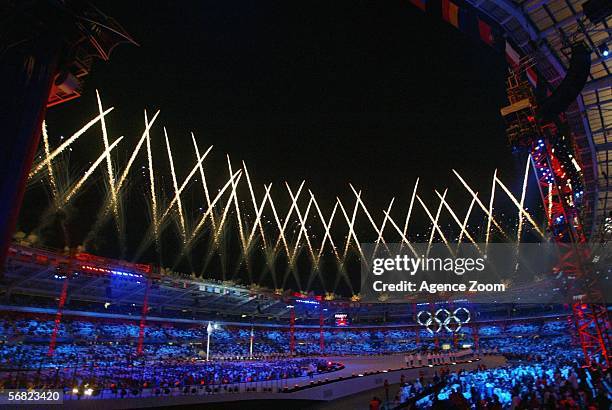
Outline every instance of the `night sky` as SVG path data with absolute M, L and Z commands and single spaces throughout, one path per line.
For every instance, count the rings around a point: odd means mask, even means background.
M 459 204 L 467 204 L 469 199 L 450 171 L 455 167 L 481 192 L 488 194 L 493 169 L 498 168 L 503 179 L 516 186 L 517 164 L 508 147 L 499 110 L 505 104 L 505 81 L 506 65 L 503 56 L 446 23 L 427 16 L 407 1 L 378 2 L 330 1 L 314 2 L 103 1 L 98 6 L 122 25 L 141 46 L 119 45 L 108 62 L 97 62 L 86 81 L 82 98 L 50 109 L 47 118 L 54 145 L 58 136 L 77 129 L 97 113 L 95 90 L 99 88 L 105 105 L 117 107 L 107 119 L 112 140 L 122 134 L 133 147 L 143 130 L 143 109 L 162 111 L 154 132 L 159 159 L 165 157 L 160 124 L 168 127 L 180 181 L 195 163 L 189 132 L 195 132 L 201 148 L 214 144 L 214 158 L 205 166 L 215 183 L 215 167 L 219 168 L 219 182 L 227 180 L 224 154 L 229 153 L 236 164 L 245 159 L 256 186 L 272 181 L 279 191 L 284 180 L 296 187 L 303 178 L 329 211 L 337 195 L 354 201 L 348 182 L 364 190 L 366 204 L 380 215 L 392 196 L 399 200 L 398 209 L 406 209 L 416 176 L 422 177 L 423 197 L 434 201 L 433 188 L 451 187 L 450 198 Z M 71 156 L 71 165 L 78 165 L 81 157 L 90 161 L 102 148 L 98 131 Z M 130 152 L 126 150 L 116 157 L 123 164 Z

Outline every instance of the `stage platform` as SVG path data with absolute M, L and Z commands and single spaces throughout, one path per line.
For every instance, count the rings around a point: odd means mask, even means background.
M 293 400 L 297 402 L 311 401 L 313 405 L 317 402 L 327 402 L 351 395 L 364 392 L 381 387 L 386 379 L 391 385 L 399 383 L 401 376 L 404 375 L 406 381 L 415 380 L 422 371 L 426 378 L 432 377 L 435 371 L 445 366 L 426 366 L 409 369 L 405 367 L 404 354 L 380 356 L 326 357 L 331 361 L 344 363 L 344 369 L 331 373 L 316 375 L 312 378 L 302 377 L 278 381 L 234 384 L 226 386 L 238 387 L 238 392 L 207 393 L 202 389 L 197 389 L 195 393 L 183 393 L 182 389 L 172 389 L 170 393 L 156 396 L 152 390 L 145 390 L 137 396 L 128 395 L 124 398 L 117 398 L 109 392 L 105 392 L 102 398 L 83 397 L 79 400 L 74 397 L 66 396 L 61 408 L 68 409 L 106 410 L 132 408 L 145 408 L 229 402 L 267 400 Z M 451 369 L 472 369 L 482 364 L 488 367 L 501 367 L 507 362 L 503 356 L 495 355 L 449 365 Z M 19 406 L 25 409 L 34 409 L 40 406 Z M 45 408 L 61 407 L 46 404 Z M 271 392 L 265 390 L 272 388 Z

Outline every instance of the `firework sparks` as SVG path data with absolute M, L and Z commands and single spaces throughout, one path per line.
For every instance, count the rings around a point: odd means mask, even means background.
M 171 149 L 167 132 L 166 128 L 164 126 L 164 133 L 168 156 L 170 164 L 172 179 L 178 211 L 179 217 L 181 236 L 184 244 L 187 240 L 186 226 L 184 214 L 177 181 Z
M 74 142 L 98 121 L 103 117 L 112 111 L 115 107 L 111 107 L 102 113 L 89 122 L 52 152 L 42 161 L 34 165 L 28 176 L 30 179 L 48 165 L 56 156 L 60 154 Z
M 344 251 L 342 257 L 343 263 L 346 259 L 351 241 L 353 239 L 360 255 L 366 265 L 368 264 L 367 258 L 365 256 L 362 251 L 359 240 L 354 230 L 354 226 L 357 213 L 359 206 L 359 200 L 361 196 L 361 190 L 356 195 L 357 199 L 354 206 L 352 215 L 350 219 L 340 199 L 337 197 L 337 203 L 338 203 L 348 225 L 348 232 Z
M 454 174 L 455 174 L 462 184 L 466 189 L 472 196 L 476 201 L 476 202 L 486 215 L 490 218 L 492 222 L 498 229 L 507 240 L 508 237 L 504 230 L 495 218 L 494 218 L 489 211 L 478 197 L 478 196 L 462 177 L 460 175 L 456 170 L 452 170 Z
M 158 219 L 157 204 L 157 198 L 155 190 L 155 183 L 153 163 L 152 153 L 151 149 L 150 126 L 147 115 L 146 111 L 144 112 L 145 124 L 145 131 L 146 139 L 147 155 L 149 175 L 149 179 L 151 199 L 151 206 L 152 218 L 155 241 L 157 247 L 159 250 L 160 241 L 159 243 L 160 231 L 160 227 Z
M 438 224 L 438 222 L 442 207 L 442 200 L 438 207 L 435 218 L 432 215 L 430 211 L 422 200 L 418 194 L 417 199 L 427 214 L 431 221 L 433 225 L 427 247 L 426 256 L 428 255 L 434 239 L 435 233 L 437 231 L 443 241 L 446 245 L 450 252 L 453 253 L 445 236 Z M 443 195 L 443 200 L 447 193 L 447 189 L 445 189 Z
M 531 224 L 538 233 L 544 238 L 544 234 L 543 232 L 536 223 L 528 212 L 524 209 L 511 192 L 502 182 L 502 181 L 497 178 L 496 177 L 496 181 L 509 197 L 511 200 L 519 210 Z
M 250 249 L 253 238 L 258 227 L 260 234 L 264 251 L 267 251 L 267 247 L 268 247 L 262 223 L 261 222 L 261 216 L 266 203 L 268 199 L 271 199 L 269 193 L 272 185 L 271 182 L 268 186 L 264 185 L 265 192 L 261 203 L 258 207 L 257 201 L 255 197 L 254 191 L 246 165 L 244 161 L 242 163 L 242 167 L 245 173 L 246 179 L 250 194 L 256 217 L 255 222 L 252 229 L 246 242 L 246 246 Z
M 242 170 L 238 170 L 237 172 L 230 176 L 230 178 L 220 190 L 211 203 L 196 225 L 187 241 L 184 245 L 183 254 L 185 254 L 192 244 L 197 237 L 199 233 L 204 226 L 207 219 L 212 212 L 216 204 L 228 188 L 229 187 L 234 184 L 234 179 L 236 180 L 235 183 L 238 183 L 241 177 Z
M 241 213 L 237 196 L 237 186 L 236 182 L 232 182 L 233 201 L 239 230 L 239 235 L 244 255 L 247 251 L 246 240 L 244 232 L 242 220 Z M 232 175 L 232 168 L 230 158 L 228 154 L 226 157 L 228 166 L 229 174 Z
M 378 248 L 378 244 L 381 239 L 385 247 L 389 250 L 386 242 L 382 236 L 382 229 L 379 228 L 374 221 L 370 213 L 358 194 L 354 187 L 350 183 L 349 185 L 353 192 L 356 197 L 357 202 L 359 203 L 365 214 L 370 223 L 378 235 L 378 237 L 374 251 L 375 254 Z M 394 198 L 392 198 L 390 206 L 388 212 L 390 212 L 390 208 L 394 202 Z
M 488 213 L 487 226 L 485 238 L 485 253 L 486 253 L 488 246 L 490 238 L 491 229 L 491 225 L 493 217 L 493 210 L 495 194 L 495 189 L 496 185 L 495 182 L 497 178 L 497 168 L 494 172 L 492 185 L 491 188 L 491 192 Z
M 298 249 L 299 244 L 302 236 L 305 236 L 305 240 L 312 260 L 315 261 L 315 256 L 306 227 L 306 221 L 310 212 L 311 206 L 313 202 L 312 198 L 310 198 L 304 216 L 300 213 L 299 208 L 296 208 L 296 213 L 298 217 L 300 225 L 300 229 L 297 240 L 296 240 L 293 253 L 290 259 L 290 265 L 295 263 L 295 259 Z M 297 199 L 294 195 L 287 183 L 285 183 L 288 191 L 293 201 L 297 201 Z
M 465 226 L 464 226 L 448 203 L 440 193 L 436 190 L 435 192 L 439 198 L 440 198 L 441 202 L 450 214 L 454 220 L 461 229 L 461 235 L 465 234 L 465 235 L 476 247 L 480 252 L 480 250 L 477 245 L 476 242 L 467 230 L 465 230 Z M 473 204 L 474 200 L 472 200 Z
M 458 240 L 456 249 L 458 250 L 463 238 L 464 232 L 467 232 L 466 228 L 475 203 L 476 203 L 476 197 L 473 197 L 471 202 L 466 213 L 463 223 L 461 227 L 461 231 Z
M 197 153 L 198 158 L 197 162 L 176 192 L 173 198 L 168 206 L 160 218 L 160 225 L 164 221 L 167 216 L 171 211 L 174 204 L 180 203 L 180 196 L 182 192 L 186 187 L 197 171 L 199 167 L 201 167 L 204 160 L 210 152 L 214 146 L 210 146 L 203 156 L 199 156 Z
M 111 144 L 108 149 L 106 149 L 90 167 L 76 184 L 69 190 L 68 194 L 63 197 L 59 203 L 63 205 L 67 204 L 81 188 L 83 185 L 95 170 L 106 157 L 124 137 L 120 137 Z
M 322 241 L 320 247 L 319 251 L 315 260 L 315 265 L 318 266 L 326 243 L 327 239 L 329 239 L 332 250 L 336 258 L 337 262 L 340 262 L 340 257 L 337 251 L 337 249 L 330 232 L 331 225 L 335 215 L 338 205 L 337 201 L 334 206 L 328 221 L 326 223 L 325 219 L 313 193 L 309 189 L 309 193 L 314 204 L 324 229 L 325 233 Z
M 528 181 L 529 171 L 531 160 L 531 155 L 529 154 L 527 159 L 524 176 L 522 187 L 521 197 L 520 202 L 520 208 L 523 208 L 525 200 L 527 188 Z M 517 252 L 518 250 L 518 243 L 520 243 L 523 225 L 523 221 L 524 219 L 522 214 L 519 209 L 518 216 L 517 242 Z
M 54 199 L 58 198 L 59 194 L 57 185 L 52 166 L 52 163 L 49 159 L 46 163 L 47 170 L 52 190 L 53 198 Z M 42 128 L 43 141 L 46 161 L 50 157 L 50 149 L 48 137 L 46 121 L 43 121 Z
M 407 214 L 404 224 L 403 231 L 399 232 L 402 234 L 402 238 L 405 238 L 408 234 L 408 229 L 409 223 L 411 216 L 416 195 L 418 187 L 419 182 L 419 178 L 417 178 L 414 186 Z M 400 243 L 400 253 L 402 249 L 404 244 L 404 243 L 403 239 Z M 409 241 L 408 244 L 409 246 Z
M 203 188 L 207 205 L 210 206 L 211 202 L 207 182 L 205 175 L 204 169 L 200 160 L 200 154 L 198 146 L 193 132 L 191 134 L 194 147 L 199 165 L 199 169 Z M 214 209 L 210 216 L 212 222 L 213 230 L 216 230 L 216 225 L 215 220 Z

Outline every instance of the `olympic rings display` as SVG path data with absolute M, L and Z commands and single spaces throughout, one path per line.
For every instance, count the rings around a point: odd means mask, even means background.
M 432 334 L 438 333 L 443 329 L 451 333 L 455 333 L 459 331 L 462 326 L 470 322 L 471 316 L 469 310 L 463 306 L 455 309 L 452 313 L 448 310 L 444 308 L 440 308 L 434 313 L 424 310 L 417 313 L 416 317 L 417 323 L 424 327 Z

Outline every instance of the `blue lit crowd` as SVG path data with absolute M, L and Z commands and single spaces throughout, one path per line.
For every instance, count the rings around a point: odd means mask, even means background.
M 123 396 L 146 389 L 161 394 L 169 389 L 198 386 L 212 390 L 238 383 L 281 381 L 336 370 L 336 364 L 317 357 L 320 351 L 320 329 L 295 330 L 295 348 L 297 357 L 287 357 L 290 336 L 287 327 L 216 326 L 211 335 L 210 350 L 211 361 L 205 361 L 207 332 L 205 324 L 149 322 L 144 330 L 143 355 L 136 354 L 140 329 L 138 323 L 108 319 L 64 318 L 58 327 L 56 348 L 52 356 L 48 356 L 49 343 L 55 324 L 51 317 L 6 317 L 0 320 L 0 387 L 53 387 L 83 391 L 87 385 Z M 536 324 L 531 322 L 481 326 L 478 331 L 480 352 L 499 352 L 509 359 L 508 366 L 499 368 L 452 372 L 442 365 L 434 380 L 417 379 L 403 384 L 396 401 L 416 400 L 420 408 L 510 408 L 514 409 L 551 408 L 587 409 L 598 408 L 606 402 L 610 384 L 610 374 L 597 369 L 586 371 L 579 367 L 580 349 L 570 338 L 566 320 L 552 320 Z M 418 350 L 414 328 L 357 328 L 324 330 L 325 355 L 375 355 L 399 353 L 430 352 L 435 349 L 432 335 L 424 330 L 420 330 Z M 473 345 L 474 339 L 471 328 L 465 327 L 460 344 Z M 427 393 L 434 385 L 442 386 L 437 393 Z

